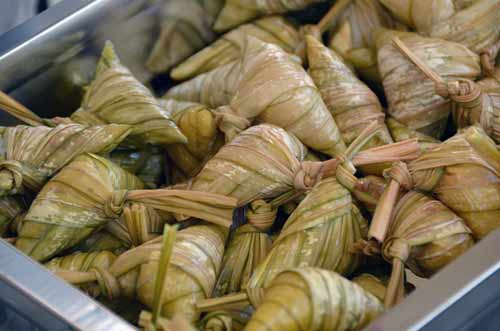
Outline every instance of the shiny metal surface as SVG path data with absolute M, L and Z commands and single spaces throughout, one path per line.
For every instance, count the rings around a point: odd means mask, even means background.
M 65 115 L 75 110 L 78 104 L 75 100 L 66 100 L 57 93 L 66 73 L 63 67 L 82 57 L 97 59 L 105 40 L 113 41 L 123 63 L 129 67 L 136 77 L 143 81 L 149 80 L 151 75 L 144 66 L 145 60 L 156 36 L 158 10 L 159 6 L 157 0 L 72 0 L 59 3 L 0 37 L 0 90 L 11 94 L 34 111 L 43 116 Z M 84 74 L 93 75 L 93 70 L 86 66 Z
M 366 331 L 399 330 L 424 330 L 428 331 L 433 330 L 445 331 L 458 330 L 457 327 L 466 323 L 474 316 L 483 311 L 484 306 L 499 300 L 500 288 L 496 287 L 482 289 L 482 295 L 475 295 L 469 299 L 466 308 L 459 304 L 486 280 L 490 280 L 490 284 L 499 284 L 500 272 L 500 230 L 497 230 L 478 243 L 456 260 L 452 262 L 422 286 L 417 289 L 400 304 L 384 314 L 368 327 Z M 435 324 L 438 319 L 442 320 L 439 325 Z M 475 329 L 483 330 L 482 325 Z M 492 297 L 486 294 L 496 294 Z
M 0 239 L 0 289 L 2 300 L 10 300 L 9 305 L 26 314 L 27 318 L 31 318 L 35 321 L 32 325 L 37 321 L 41 326 L 41 330 L 70 330 L 93 331 L 132 331 L 136 329 L 78 290 L 59 279 L 41 266 L 18 251 L 13 246 Z M 47 314 L 41 314 L 38 306 L 44 309 Z M 29 303 L 36 304 L 30 307 Z

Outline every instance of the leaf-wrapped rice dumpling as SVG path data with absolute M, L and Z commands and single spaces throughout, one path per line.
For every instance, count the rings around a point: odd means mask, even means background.
M 199 327 L 200 331 L 239 331 L 243 329 L 245 325 L 251 317 L 255 309 L 250 305 L 249 305 L 242 310 L 232 310 L 214 311 L 209 313 L 205 315 L 199 323 Z
M 255 0 L 227 0 L 225 3 L 214 24 L 214 29 L 219 32 L 228 30 L 244 23 L 263 16 L 277 14 L 284 14 L 291 11 L 297 11 L 305 8 L 313 4 L 321 2 L 323 0 L 309 0 L 287 1 L 287 2 L 272 0 L 259 1 Z
M 390 226 L 386 240 L 384 240 L 382 249 L 384 258 L 389 262 L 393 263 L 393 269 L 385 300 L 386 307 L 390 307 L 399 301 L 404 291 L 404 265 L 408 266 L 416 275 L 423 277 L 429 277 L 472 246 L 474 242 L 469 229 L 463 220 L 437 200 L 432 199 L 421 193 L 411 191 L 402 197 L 396 206 L 394 212 L 394 216 Z
M 196 177 L 191 182 L 191 188 L 196 191 L 214 193 L 232 197 L 238 199 L 238 206 L 243 206 L 255 200 L 273 198 L 283 195 L 300 193 L 313 187 L 321 176 L 330 176 L 336 172 L 337 166 L 341 165 L 351 169 L 352 165 L 356 166 L 368 164 L 374 164 L 415 158 L 419 153 L 416 141 L 409 141 L 382 146 L 367 150 L 358 152 L 361 147 L 378 132 L 379 127 L 375 125 L 366 128 L 364 132 L 350 146 L 346 151 L 344 157 L 321 162 L 315 161 L 304 162 L 305 149 L 295 136 L 278 127 L 268 124 L 260 124 L 249 128 L 241 133 L 229 143 L 223 146 L 215 156 L 211 158 Z
M 147 144 L 158 145 L 166 145 L 174 143 L 186 143 L 187 141 L 168 114 L 163 109 L 147 88 L 138 81 L 120 61 L 115 52 L 111 43 L 107 42 L 97 66 L 95 78 L 87 89 L 80 109 L 71 115 L 70 119 L 75 122 L 88 125 L 114 123 L 132 125 L 132 131 L 128 140 L 135 146 L 141 147 Z
M 114 254 L 108 251 L 97 251 L 85 253 L 78 252 L 68 255 L 61 257 L 54 258 L 43 265 L 47 268 L 52 271 L 64 270 L 69 271 L 79 271 L 84 272 L 89 271 L 94 268 L 101 268 L 106 269 L 110 267 L 117 258 Z
M 255 200 L 250 204 L 246 214 L 248 224 L 239 227 L 231 234 L 227 248 L 225 252 L 221 270 L 214 291 L 213 296 L 222 296 L 231 293 L 240 292 L 242 285 L 246 284 L 257 266 L 265 259 L 271 248 L 271 238 L 266 232 L 272 225 L 276 216 L 277 210 L 272 208 L 271 204 L 267 203 L 262 200 Z
M 393 118 L 412 129 L 426 134 L 438 139 L 443 133 L 451 107 L 451 101 L 442 97 L 435 92 L 434 83 L 423 74 L 406 56 L 402 55 L 393 43 L 393 37 L 397 36 L 420 58 L 428 63 L 429 67 L 446 80 L 461 79 L 474 79 L 479 76 L 481 72 L 479 60 L 479 56 L 469 50 L 463 45 L 439 39 L 423 37 L 413 33 L 382 30 L 377 35 L 378 63 L 383 82 L 385 92 L 389 105 L 388 112 Z
M 300 35 L 296 27 L 289 22 L 286 18 L 279 16 L 268 16 L 240 26 L 226 33 L 213 43 L 187 59 L 172 70 L 171 77 L 177 80 L 183 80 L 211 70 L 217 67 L 231 62 L 237 60 L 240 56 L 242 51 L 240 46 L 245 38 L 249 35 L 268 43 L 276 44 L 288 53 L 293 53 L 300 42 Z M 241 41 L 237 44 L 235 40 Z
M 162 316 L 171 317 L 177 313 L 183 313 L 186 318 L 191 321 L 196 321 L 200 315 L 195 308 L 196 302 L 209 297 L 215 284 L 217 275 L 220 269 L 227 231 L 217 225 L 194 225 L 178 232 L 166 274 L 166 281 L 163 287 L 163 299 L 161 309 Z M 157 259 L 152 258 L 153 252 L 159 252 L 162 248 L 162 237 L 158 237 L 119 256 L 108 269 L 99 269 L 95 272 L 82 273 L 76 274 L 69 272 L 56 272 L 60 277 L 74 284 L 83 284 L 97 281 L 101 287 L 102 295 L 112 298 L 121 297 L 136 298 L 151 308 L 155 290 L 155 282 L 159 263 Z
M 387 288 L 387 284 L 383 281 L 377 277 L 368 273 L 364 273 L 360 275 L 355 277 L 351 281 L 361 287 L 366 291 L 373 295 L 382 302 L 384 301 L 385 295 Z
M 0 195 L 22 193 L 25 188 L 35 192 L 39 191 L 48 179 L 77 156 L 88 152 L 102 154 L 110 152 L 128 136 L 132 129 L 127 125 L 107 125 L 87 127 L 77 124 L 70 124 L 66 125 L 59 125 L 53 128 L 42 126 L 31 127 L 22 125 L 2 128 L 0 132 L 1 145 L 0 178 Z
M 289 217 L 278 237 L 273 243 L 271 250 L 265 259 L 257 268 L 247 284 L 246 288 L 265 288 L 269 286 L 276 275 L 286 269 L 298 267 L 316 267 L 335 271 L 342 275 L 348 275 L 360 265 L 362 256 L 350 252 L 351 245 L 357 241 L 366 237 L 368 226 L 367 222 L 353 202 L 351 194 L 347 189 L 334 178 L 330 177 L 322 180 L 312 189 Z
M 406 189 L 416 188 L 420 191 L 432 193 L 443 203 L 464 219 L 476 239 L 481 239 L 490 232 L 500 227 L 500 152 L 495 144 L 480 127 L 472 126 L 457 134 L 436 147 L 425 151 L 416 159 L 406 165 L 402 163 L 396 163 L 387 174 L 391 181 L 378 206 L 371 224 L 369 235 L 383 242 L 392 213 L 392 208 L 400 186 Z
M 244 118 L 277 125 L 296 135 L 304 144 L 316 150 L 332 156 L 337 155 L 345 150 L 345 145 L 341 138 L 336 124 L 321 98 L 320 94 L 313 81 L 298 62 L 276 45 L 268 44 L 252 37 L 247 37 L 242 45 L 243 55 L 240 60 L 219 67 L 171 89 L 165 96 L 175 99 L 198 102 L 214 108 L 222 106 L 217 111 L 231 115 L 237 115 Z
M 409 163 L 409 169 L 412 176 L 414 186 L 421 190 L 432 192 L 448 207 L 455 211 L 458 215 L 464 219 L 476 238 L 481 238 L 500 226 L 500 153 L 493 142 L 480 127 L 471 127 L 447 140 L 438 147 L 425 152 L 417 159 Z
M 89 253 L 92 252 L 107 251 L 111 252 L 116 255 L 119 255 L 125 251 L 130 247 L 124 242 L 112 234 L 106 231 L 99 231 L 93 233 L 82 241 L 72 249 L 76 252 L 85 252 Z
M 134 174 L 142 180 L 147 188 L 155 188 L 159 187 L 163 178 L 166 165 L 163 151 L 157 148 L 145 148 L 147 149 L 138 150 L 122 149 L 116 150 L 111 153 L 109 158 L 116 164 L 125 170 L 133 174 Z
M 167 147 L 167 152 L 175 167 L 172 171 L 172 175 L 174 182 L 181 182 L 191 178 L 196 175 L 210 157 L 214 155 L 223 144 L 224 140 L 222 133 L 219 132 L 218 127 L 221 123 L 220 119 L 214 111 L 201 104 L 170 99 L 166 100 L 160 98 L 160 104 L 169 112 L 181 131 L 188 139 L 188 144 L 172 144 Z
M 65 271 L 86 272 L 99 269 L 108 269 L 116 259 L 116 255 L 108 251 L 96 251 L 87 253 L 78 252 L 68 255 L 62 257 L 54 258 L 43 265 L 52 272 L 61 271 Z M 99 294 L 99 289 L 96 284 L 89 284 L 87 285 L 81 286 L 82 290 L 94 297 Z
M 436 23 L 431 26 L 429 36 L 444 39 L 462 44 L 474 52 L 480 53 L 500 39 L 500 2 L 497 0 L 476 0 L 472 5 L 467 8 L 459 10 L 451 16 Z
M 309 67 L 308 71 L 311 77 L 318 88 L 327 107 L 332 114 L 339 128 L 342 137 L 346 145 L 350 145 L 355 138 L 362 132 L 362 130 L 375 121 L 383 126 L 380 133 L 363 147 L 368 148 L 387 144 L 393 142 L 384 121 L 385 116 L 377 96 L 361 81 L 356 76 L 344 62 L 342 58 L 333 51 L 325 47 L 322 43 L 311 36 L 306 36 L 307 52 Z
M 420 60 L 399 38 L 395 38 L 394 43 L 400 50 L 407 57 L 434 82 L 436 93 L 443 97 L 450 98 L 452 102 L 452 113 L 454 121 L 457 127 L 461 128 L 476 124 L 480 124 L 483 128 L 497 143 L 500 142 L 500 81 L 495 76 L 486 78 L 476 83 L 471 80 L 465 79 L 452 80 L 447 82 L 430 68 L 426 63 Z
M 17 248 L 39 261 L 43 261 L 68 248 L 77 244 L 106 223 L 121 216 L 124 209 L 131 203 L 139 203 L 160 210 L 208 220 L 227 226 L 237 201 L 220 195 L 198 192 L 166 189 L 150 190 L 141 190 L 143 184 L 138 178 L 122 169 L 108 160 L 91 154 L 86 154 L 78 157 L 63 169 L 45 185 L 34 201 L 26 216 L 16 244 Z
M 428 35 L 433 26 L 440 22 L 450 18 L 458 11 L 471 5 L 479 0 L 379 0 L 392 14 L 396 18 L 408 26 L 416 29 L 421 34 Z
M 17 217 L 22 215 L 26 208 L 23 202 L 17 198 L 8 196 L 9 197 L 4 197 L 0 198 L 0 238 L 8 231 L 11 224 Z
M 397 29 L 398 25 L 381 4 L 379 1 L 367 0 L 352 0 L 352 4 L 343 12 L 338 23 L 330 33 L 331 37 L 328 46 L 334 50 L 344 58 L 348 63 L 353 65 L 357 72 L 366 80 L 370 82 L 381 82 L 377 66 L 377 60 L 374 36 L 375 31 L 379 28 Z
M 201 1 L 191 0 L 178 1 L 172 0 L 165 0 L 161 12 L 161 27 L 160 34 L 148 58 L 146 65 L 153 73 L 164 73 L 215 39 L 215 34 L 212 29 L 212 25 L 222 5 L 222 0 L 205 0 Z
M 280 331 L 284 330 L 293 331 L 311 330 L 318 331 L 339 331 L 360 330 L 383 312 L 382 304 L 377 298 L 354 283 L 333 272 L 316 268 L 301 268 L 284 271 L 275 278 L 270 287 L 266 290 L 263 298 L 249 322 L 245 327 L 244 331 Z

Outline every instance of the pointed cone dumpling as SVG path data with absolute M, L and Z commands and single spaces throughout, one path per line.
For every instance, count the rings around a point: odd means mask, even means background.
M 245 327 L 243 331 L 280 331 L 327 330 L 344 331 L 361 330 L 383 312 L 383 306 L 377 298 L 358 285 L 346 279 L 334 272 L 316 268 L 298 268 L 284 271 L 275 278 L 249 322 Z
M 110 200 L 114 191 L 123 190 L 139 189 L 144 186 L 138 178 L 122 169 L 107 159 L 90 154 L 85 154 L 78 157 L 55 176 L 46 184 L 35 199 L 24 220 L 23 225 L 16 243 L 16 247 L 37 261 L 44 261 L 60 252 L 77 244 L 112 218 L 108 214 L 105 210 L 106 201 Z
M 119 145 L 131 132 L 131 127 L 127 125 L 100 125 L 87 127 L 79 124 L 62 124 L 55 127 L 38 126 L 34 127 L 22 125 L 4 128 L 0 133 L 0 139 L 3 146 L 0 164 L 0 194 L 10 194 L 20 193 L 26 188 L 35 192 L 39 191 L 48 180 L 52 176 L 77 156 L 86 153 L 106 154 Z
M 321 2 L 323 0 L 299 0 L 291 1 L 267 0 L 262 1 L 256 0 L 227 0 L 218 16 L 214 26 L 215 31 L 219 32 L 228 30 L 256 18 L 267 15 L 278 14 L 284 14 L 291 11 L 295 11 L 303 9 L 315 3 Z
M 78 123 L 95 125 L 97 123 L 104 124 L 111 123 L 132 125 L 132 130 L 129 141 L 138 146 L 143 146 L 147 144 L 158 145 L 166 145 L 174 143 L 186 143 L 187 141 L 168 114 L 164 111 L 148 89 L 135 78 L 125 66 L 121 65 L 111 43 L 107 42 L 96 70 L 96 76 L 93 82 L 88 87 L 80 109 L 71 116 L 71 120 Z
M 187 59 L 172 70 L 171 75 L 173 79 L 180 80 L 184 80 L 210 70 L 224 64 L 229 63 L 239 58 L 242 50 L 239 46 L 241 42 L 236 44 L 235 40 L 243 40 L 248 35 L 253 36 L 265 42 L 275 44 L 279 46 L 287 52 L 292 53 L 300 42 L 300 36 L 298 30 L 286 19 L 280 16 L 268 16 L 240 26 L 222 36 L 212 44 Z
M 356 76 L 344 62 L 342 58 L 333 51 L 324 46 L 322 43 L 311 36 L 306 36 L 307 52 L 309 67 L 309 73 L 319 90 L 324 101 L 334 118 L 339 127 L 344 142 L 348 145 L 369 125 L 375 120 L 384 127 L 380 134 L 373 138 L 364 148 L 368 148 L 382 145 L 392 143 L 392 139 L 384 123 L 385 114 L 376 95 L 361 81 Z
M 397 121 L 391 117 L 386 118 L 386 124 L 392 137 L 393 137 L 394 141 L 399 142 L 407 139 L 411 139 L 415 138 L 417 139 L 421 149 L 424 150 L 434 147 L 440 143 L 440 141 L 429 136 L 419 132 L 411 129 Z
M 202 104 L 180 101 L 172 99 L 160 99 L 159 102 L 170 114 L 183 134 L 188 138 L 188 144 L 172 144 L 167 147 L 167 152 L 170 158 L 180 172 L 179 176 L 188 179 L 194 176 L 201 168 L 208 159 L 215 154 L 224 142 L 223 135 L 218 129 L 218 120 L 214 112 L 210 109 Z M 179 178 L 174 179 L 179 180 Z
M 478 56 L 463 45 L 439 39 L 423 37 L 415 33 L 393 31 L 389 30 L 380 30 L 377 34 L 378 62 L 380 72 L 382 76 L 385 93 L 389 104 L 388 113 L 398 121 L 412 129 L 426 134 L 438 139 L 444 131 L 451 108 L 451 101 L 438 95 L 435 90 L 435 84 L 422 73 L 409 59 L 398 50 L 392 41 L 393 36 L 398 36 L 415 55 L 424 61 L 434 71 L 446 80 L 452 80 L 458 78 L 464 78 L 473 80 L 480 75 L 481 71 Z
M 222 5 L 221 0 L 208 0 L 204 1 L 190 0 L 177 1 L 175 0 L 166 0 L 162 6 L 161 13 L 161 28 L 159 36 L 148 58 L 146 65 L 153 73 L 164 73 L 215 39 L 215 35 L 212 29 L 213 22 Z
M 316 150 L 332 156 L 337 155 L 345 150 L 345 145 L 335 122 L 323 101 L 319 92 L 311 78 L 294 58 L 276 45 L 269 44 L 252 37 L 247 37 L 242 47 L 243 55 L 241 59 L 235 62 L 221 66 L 173 88 L 167 93 L 166 97 L 202 103 L 214 108 L 227 105 L 224 110 L 228 112 L 250 120 L 256 118 L 257 121 L 277 125 L 296 135 L 304 144 Z
M 462 44 L 478 54 L 500 39 L 500 1 L 496 0 L 478 0 L 469 7 L 456 12 L 454 15 L 435 24 L 430 28 L 430 36 L 444 39 Z
M 361 255 L 350 253 L 350 248 L 353 243 L 361 239 L 366 239 L 368 224 L 354 204 L 351 193 L 334 178 L 330 177 L 322 180 L 307 194 L 290 216 L 278 237 L 274 240 L 271 250 L 264 261 L 257 268 L 247 284 L 247 288 L 267 288 L 276 276 L 283 270 L 298 267 L 316 267 L 334 271 L 346 276 L 354 271 L 361 263 Z

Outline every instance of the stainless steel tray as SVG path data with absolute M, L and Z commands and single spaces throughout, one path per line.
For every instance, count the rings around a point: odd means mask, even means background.
M 65 72 L 60 69 L 70 62 L 83 57 L 96 58 L 105 39 L 114 41 L 123 62 L 144 82 L 151 77 L 143 65 L 148 51 L 157 33 L 156 24 L 159 6 L 158 1 L 150 0 L 66 0 L 8 33 L 0 37 L 0 89 L 12 94 L 16 98 L 41 115 L 46 116 L 60 115 L 75 110 L 79 102 L 60 98 L 56 87 Z M 402 304 L 387 312 L 366 329 L 371 331 L 392 330 L 500 330 L 500 231 L 496 231 L 479 243 L 428 281 L 419 286 Z M 0 243 L 0 286 L 17 289 L 32 302 L 49 312 L 65 325 L 70 325 L 70 330 L 132 330 L 124 322 L 92 300 L 53 276 L 12 248 Z M 5 125 L 16 122 L 6 114 L 0 114 L 0 122 Z M 34 275 L 39 275 L 43 281 L 31 282 Z M 14 264 L 14 270 L 9 269 Z

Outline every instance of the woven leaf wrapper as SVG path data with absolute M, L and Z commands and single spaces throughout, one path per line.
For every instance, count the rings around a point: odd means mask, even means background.
M 266 291 L 264 296 L 256 311 L 244 329 L 246 331 L 258 331 L 265 330 L 269 331 L 330 330 L 342 331 L 355 330 L 360 330 L 384 311 L 381 302 L 374 296 L 348 280 L 333 272 L 316 268 L 299 268 L 285 271 L 278 275 Z
M 381 3 L 390 11 L 393 16 L 411 28 L 416 28 L 420 34 L 428 35 L 433 26 L 452 17 L 456 13 L 460 10 L 469 6 L 478 0 L 380 0 Z
M 218 150 L 224 143 L 223 135 L 218 128 L 220 123 L 220 119 L 214 111 L 201 104 L 174 100 L 172 99 L 160 99 L 160 104 L 169 112 L 179 128 L 188 140 L 188 144 L 172 144 L 167 147 L 167 153 L 175 166 L 172 170 L 174 182 L 180 182 L 189 179 L 196 175 L 204 165 Z
M 178 1 L 168 0 L 164 2 L 161 11 L 161 27 L 159 36 L 147 60 L 146 65 L 153 73 L 164 73 L 215 39 L 215 34 L 212 29 L 212 25 L 222 5 L 221 0 L 210 0 L 198 1 L 194 0 Z
M 496 0 L 477 0 L 470 6 L 455 12 L 452 16 L 443 19 L 430 27 L 429 34 L 432 37 L 439 38 L 463 44 L 471 50 L 479 54 L 500 39 L 500 3 Z
M 397 198 L 400 186 L 407 190 L 414 188 L 420 191 L 432 193 L 443 203 L 464 219 L 476 239 L 481 239 L 490 232 L 500 227 L 500 153 L 495 144 L 480 127 L 472 126 L 457 134 L 436 147 L 424 151 L 421 156 L 406 165 L 399 161 L 385 174 L 391 180 L 377 206 L 369 231 L 369 237 L 373 237 L 382 243 L 390 223 L 393 206 Z
M 393 269 L 384 303 L 389 307 L 400 301 L 404 291 L 404 264 L 408 267 L 417 275 L 423 277 L 430 277 L 473 245 L 474 241 L 469 230 L 464 221 L 439 201 L 428 197 L 421 193 L 411 191 L 401 198 L 394 210 L 394 216 L 382 248 L 384 258 L 393 264 Z
M 225 252 L 222 266 L 213 295 L 214 296 L 221 296 L 230 293 L 240 292 L 242 285 L 246 284 L 257 266 L 265 259 L 271 248 L 271 238 L 265 231 L 271 227 L 275 219 L 277 210 L 262 200 L 255 200 L 249 207 L 247 214 L 247 219 L 248 223 L 236 229 L 231 235 L 227 248 Z
M 23 213 L 26 208 L 25 204 L 19 199 L 14 197 L 4 197 L 0 198 L 0 237 L 4 236 L 4 234 L 8 231 L 11 224 L 17 217 L 22 217 Z
M 7 194 L 22 193 L 25 188 L 36 192 L 40 190 L 47 180 L 77 156 L 86 152 L 101 154 L 108 153 L 124 140 L 131 131 L 130 127 L 126 125 L 106 125 L 87 127 L 77 124 L 69 124 L 67 125 L 59 125 L 53 128 L 42 126 L 30 127 L 22 125 L 11 127 L 2 128 L 0 135 L 2 146 L 2 153 L 0 164 L 0 193 L 3 195 Z
M 116 255 L 108 251 L 97 251 L 93 252 L 85 253 L 78 252 L 68 255 L 62 257 L 54 258 L 44 264 L 45 268 L 53 272 L 60 271 L 69 271 L 86 272 L 100 268 L 105 269 L 109 268 L 116 259 Z M 87 285 L 81 286 L 81 289 L 92 296 L 97 296 L 99 289 L 95 284 L 89 284 Z
M 409 58 L 414 64 L 432 80 L 435 85 L 435 90 L 438 95 L 450 99 L 452 104 L 452 113 L 454 121 L 457 127 L 461 128 L 476 124 L 481 125 L 484 129 L 496 142 L 500 141 L 500 81 L 494 69 L 492 72 L 492 77 L 488 77 L 478 82 L 466 79 L 459 79 L 446 82 L 440 75 L 435 72 L 423 61 L 415 54 L 398 38 L 394 38 L 393 42 L 403 54 Z
M 377 66 L 377 60 L 374 36 L 375 31 L 379 28 L 398 29 L 398 25 L 382 5 L 379 1 L 365 0 L 353 0 L 351 5 L 343 12 L 338 22 L 330 32 L 331 36 L 328 45 L 345 59 L 348 63 L 353 65 L 357 72 L 366 80 L 370 82 L 379 82 L 381 81 Z
M 189 321 L 196 321 L 200 315 L 195 308 L 196 302 L 209 297 L 215 284 L 217 275 L 220 269 L 227 231 L 216 225 L 194 225 L 178 232 L 166 273 L 166 281 L 163 287 L 163 299 L 161 307 L 161 316 L 171 317 L 177 313 L 182 313 Z M 60 277 L 73 284 L 92 283 L 97 281 L 101 288 L 101 294 L 109 298 L 116 298 L 120 297 L 135 298 L 151 308 L 155 290 L 155 281 L 159 260 L 152 258 L 153 252 L 158 252 L 162 249 L 161 236 L 151 241 L 126 252 L 118 257 L 108 269 L 99 269 L 94 272 L 81 273 L 57 272 Z
M 417 159 L 409 163 L 409 169 L 412 174 L 415 188 L 435 193 L 440 200 L 464 219 L 476 238 L 481 238 L 500 226 L 500 153 L 493 142 L 480 127 L 471 127 L 449 139 L 438 147 L 424 153 Z
M 125 170 L 133 174 L 134 174 L 142 180 L 147 188 L 155 188 L 159 187 L 163 178 L 163 173 L 166 166 L 164 157 L 164 153 L 162 150 L 155 148 L 147 148 L 142 150 L 126 149 L 121 149 L 113 151 L 110 155 L 109 159 Z
M 120 217 L 129 204 L 140 203 L 155 209 L 208 220 L 229 227 L 233 210 L 236 205 L 236 200 L 219 195 L 200 192 L 164 189 L 152 190 L 141 190 L 143 184 L 139 179 L 106 159 L 87 153 L 78 157 L 46 184 L 33 203 L 25 218 L 16 246 L 35 260 L 43 261 L 66 249 L 77 244 L 99 228 L 111 221 Z
M 306 151 L 304 147 L 294 136 L 289 134 L 283 129 L 267 124 L 261 124 L 245 130 L 229 143 L 223 146 L 215 156 L 209 160 L 198 175 L 192 181 L 192 189 L 198 191 L 209 192 L 226 195 L 238 199 L 238 205 L 243 206 L 257 199 L 265 199 L 275 197 L 295 189 L 294 180 L 296 174 L 299 170 Z
M 243 40 L 248 36 L 252 36 L 268 43 L 276 44 L 288 53 L 293 53 L 300 41 L 300 35 L 295 26 L 291 24 L 288 20 L 280 16 L 268 16 L 240 26 L 223 35 L 212 44 L 190 57 L 173 69 L 171 73 L 172 78 L 179 80 L 187 79 L 238 59 L 242 51 L 239 45 L 241 45 Z
M 451 109 L 451 99 L 441 97 L 435 91 L 434 83 L 423 74 L 411 61 L 401 54 L 392 41 L 393 36 L 398 36 L 417 56 L 423 60 L 437 73 L 446 80 L 467 79 L 475 79 L 481 72 L 478 56 L 463 45 L 438 39 L 423 37 L 413 33 L 382 30 L 377 35 L 378 61 L 379 69 L 382 76 L 385 93 L 389 104 L 388 113 L 396 120 L 412 129 L 436 138 L 440 137 L 444 131 L 447 119 Z
M 300 267 L 316 267 L 335 271 L 343 275 L 347 275 L 354 271 L 361 263 L 361 255 L 350 253 L 350 246 L 355 242 L 366 237 L 368 225 L 353 202 L 350 192 L 334 178 L 330 177 L 322 180 L 311 190 L 290 216 L 278 237 L 274 240 L 271 250 L 264 261 L 259 265 L 247 284 L 246 288 L 266 288 L 279 273 L 286 269 Z
M 245 309 L 241 310 L 216 311 L 206 314 L 198 324 L 201 331 L 238 331 L 242 330 L 250 318 L 254 311 L 253 307 L 249 305 Z
M 296 59 L 275 45 L 265 43 L 253 37 L 247 37 L 240 46 L 243 50 L 243 54 L 240 60 L 221 66 L 173 88 L 165 95 L 170 98 L 201 103 L 213 108 L 221 107 L 217 110 L 225 118 L 231 119 L 231 115 L 236 115 L 248 119 L 277 125 L 296 135 L 307 146 L 329 155 L 334 156 L 344 151 L 345 147 L 336 124 L 321 98 L 320 94 L 313 81 Z
M 97 66 L 95 78 L 87 89 L 80 109 L 71 115 L 70 119 L 75 122 L 88 125 L 114 123 L 132 125 L 132 131 L 129 140 L 134 146 L 143 146 L 147 144 L 158 145 L 166 145 L 174 143 L 186 143 L 187 139 L 179 130 L 167 112 L 164 111 L 148 89 L 137 80 L 126 67 L 121 64 L 110 42 L 107 42 Z
M 421 150 L 426 150 L 436 146 L 441 142 L 434 138 L 417 131 L 413 130 L 399 122 L 391 117 L 386 118 L 386 124 L 389 131 L 395 142 L 397 142 L 409 139 L 417 139 L 420 146 Z
M 228 30 L 259 17 L 276 14 L 284 14 L 293 11 L 304 9 L 310 5 L 321 2 L 323 0 L 307 0 L 287 1 L 287 2 L 272 0 L 259 1 L 253 0 L 228 0 L 225 3 L 214 24 L 214 30 L 219 32 Z
M 325 47 L 322 43 L 311 36 L 306 36 L 307 52 L 309 67 L 308 71 L 314 82 L 318 88 L 327 107 L 332 114 L 339 128 L 343 140 L 348 146 L 362 131 L 362 130 L 375 121 L 383 126 L 381 133 L 363 147 L 368 148 L 387 144 L 393 142 L 384 122 L 385 116 L 377 96 L 361 81 L 355 75 L 340 56 L 333 51 Z

